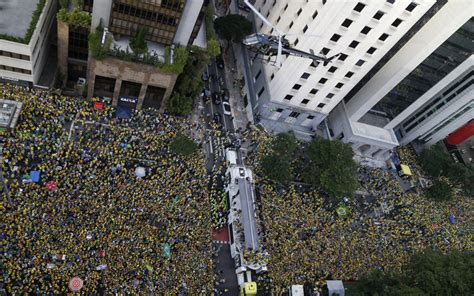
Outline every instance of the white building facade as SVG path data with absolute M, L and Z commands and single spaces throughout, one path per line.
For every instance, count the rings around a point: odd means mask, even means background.
M 390 147 L 386 147 L 386 139 L 383 135 L 392 134 L 393 147 L 411 143 L 428 146 L 435 144 L 474 118 L 474 47 L 473 43 L 474 35 L 473 2 L 468 0 L 457 0 L 446 2 L 401 49 L 362 86 L 351 96 L 346 96 L 343 102 L 329 116 L 328 125 L 333 136 L 351 144 L 358 156 L 382 160 L 388 158 Z M 361 138 L 354 137 L 354 125 L 363 125 L 367 135 Z
M 45 65 L 50 44 L 50 37 L 57 10 L 57 0 L 46 0 L 46 1 L 31 38 L 28 44 L 0 39 L 0 78 L 4 81 L 19 81 L 32 84 L 37 85 Z M 0 12 L 0 19 L 4 20 L 0 29 L 0 33 L 16 37 L 23 38 L 31 21 L 33 12 L 36 6 L 39 1 L 10 1 Z M 26 7 L 21 6 L 26 5 Z
M 257 0 L 254 5 L 273 24 L 280 30 L 289 34 L 287 38 L 294 48 L 306 51 L 314 50 L 315 53 L 329 57 L 341 53 L 331 64 L 325 67 L 321 64 L 317 65 L 308 59 L 290 56 L 284 59 L 280 69 L 269 63 L 253 62 L 251 66 L 252 77 L 251 82 L 255 91 L 254 106 L 246 106 L 252 109 L 254 117 L 269 131 L 277 132 L 293 130 L 301 135 L 311 135 L 332 110 L 339 104 L 348 93 L 400 40 L 437 2 L 433 0 L 426 0 L 413 2 L 408 0 L 360 0 L 328 1 Z M 256 31 L 273 35 L 272 29 L 256 18 Z

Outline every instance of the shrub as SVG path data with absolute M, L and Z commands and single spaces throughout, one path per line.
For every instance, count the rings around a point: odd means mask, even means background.
M 197 151 L 198 146 L 195 142 L 186 136 L 182 134 L 178 134 L 172 141 L 170 145 L 170 148 L 172 152 L 183 155 L 190 155 Z

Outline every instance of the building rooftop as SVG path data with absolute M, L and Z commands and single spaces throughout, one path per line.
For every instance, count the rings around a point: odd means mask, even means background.
M 2 100 L 4 99 L 0 100 L 0 128 L 14 128 L 18 120 L 19 114 L 23 103 L 10 100 Z
M 16 37 L 23 38 L 26 34 L 26 33 L 31 21 L 33 13 L 36 9 L 39 0 L 4 0 L 0 2 L 0 33 Z

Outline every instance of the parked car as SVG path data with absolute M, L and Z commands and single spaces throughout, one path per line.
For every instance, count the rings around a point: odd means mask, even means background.
M 219 94 L 216 92 L 215 91 L 212 95 L 212 99 L 214 103 L 214 104 L 219 105 L 221 103 L 221 99 L 220 94 Z
M 203 74 L 202 72 L 201 79 L 203 81 L 208 81 L 209 80 L 209 76 L 205 71 Z
M 222 57 L 223 56 L 218 55 L 220 56 L 216 56 L 216 64 L 218 68 L 223 69 L 224 69 L 224 61 Z
M 223 102 L 222 102 L 224 113 L 224 115 L 230 116 L 231 114 L 231 107 L 229 103 L 225 101 Z
M 213 118 L 215 123 L 221 125 L 222 123 L 222 116 L 219 112 L 215 112 L 214 115 L 214 117 Z

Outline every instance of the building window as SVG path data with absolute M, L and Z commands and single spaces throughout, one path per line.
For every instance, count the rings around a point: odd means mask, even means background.
M 341 53 L 338 58 L 338 60 L 343 61 L 348 57 L 348 55 Z
M 402 23 L 402 20 L 398 18 L 392 23 L 392 26 L 397 27 Z
M 341 35 L 335 34 L 331 37 L 331 39 L 330 40 L 334 42 L 336 42 L 340 39 Z
M 319 103 L 317 106 L 317 108 L 322 108 L 326 105 L 323 103 Z
M 286 95 L 284 99 L 289 101 L 294 97 L 292 95 Z
M 304 74 L 300 77 L 303 79 L 308 79 L 310 77 L 310 73 L 304 72 L 306 73 L 302 73 Z
M 337 69 L 337 67 L 333 66 L 331 66 L 328 70 L 329 73 L 334 73 Z
M 317 17 L 318 13 L 317 9 L 313 14 L 312 17 L 313 20 Z
M 359 59 L 356 64 L 356 66 L 360 66 L 359 67 L 363 65 L 365 62 L 364 60 L 360 59 Z
M 263 86 L 258 93 L 258 95 L 256 96 L 260 97 L 264 91 L 265 90 Z
M 343 23 L 341 25 L 346 28 L 348 28 L 353 22 L 353 21 L 349 19 L 345 19 Z
M 289 116 L 289 117 L 296 118 L 300 115 L 300 113 L 295 111 L 294 111 L 290 113 Z
M 371 31 L 369 30 L 373 29 L 367 26 L 365 26 L 361 31 L 362 34 L 366 35 Z
M 349 46 L 351 48 L 355 49 L 359 44 L 359 42 L 354 40 L 354 41 L 351 42 Z
M 377 49 L 374 47 L 370 47 L 367 51 L 367 53 L 372 55 Z
M 395 0 L 386 0 L 388 3 L 393 4 L 395 3 Z
M 273 80 L 275 75 L 273 72 L 270 77 L 270 80 Z
M 281 16 L 279 16 L 276 22 L 279 23 L 280 19 L 281 21 Z
M 299 39 L 296 39 L 294 43 L 294 47 L 295 46 L 299 43 Z
M 288 7 L 288 4 L 286 4 L 285 8 L 284 6 L 284 11 L 286 11 Z
M 330 99 L 334 97 L 335 94 L 333 93 L 328 93 L 326 97 L 326 98 Z
M 301 86 L 300 84 L 295 84 L 292 88 L 292 89 L 297 90 L 298 90 L 302 87 Z
M 381 19 L 384 14 L 384 12 L 380 11 L 378 11 L 373 17 L 374 19 L 379 20 Z
M 318 91 L 318 90 L 313 88 L 310 92 L 310 94 L 315 95 Z
M 313 115 L 308 115 L 307 119 L 311 120 L 315 118 Z
M 383 33 L 379 38 L 379 40 L 384 41 L 389 37 L 389 35 L 385 33 Z
M 255 82 L 260 76 L 262 71 L 260 69 L 259 71 L 255 77 Z
M 301 14 L 302 10 L 302 8 L 300 8 L 297 13 L 297 17 L 298 16 Z
M 339 88 L 343 88 L 341 87 L 345 84 L 341 83 L 337 83 L 335 87 L 336 88 L 341 89 Z
M 350 71 L 346 73 L 345 77 L 350 78 L 354 75 L 354 74 L 355 73 Z
M 359 2 L 354 8 L 353 10 L 358 11 L 356 12 L 361 12 L 364 8 L 366 5 L 362 3 Z
M 323 55 L 327 55 L 330 51 L 331 50 L 327 48 L 324 48 L 319 52 Z
M 283 111 L 283 109 L 281 108 L 277 108 L 276 111 L 278 113 L 282 113 Z
M 318 82 L 318 83 L 323 84 L 325 84 L 326 83 L 328 79 L 326 78 L 321 78 Z
M 305 27 L 303 29 L 303 33 L 304 33 L 308 30 L 308 26 L 306 24 Z
M 301 101 L 301 104 L 307 104 L 309 101 L 309 99 L 305 99 Z
M 412 2 L 407 6 L 406 10 L 410 12 L 411 12 L 416 8 L 417 4 L 413 2 Z

